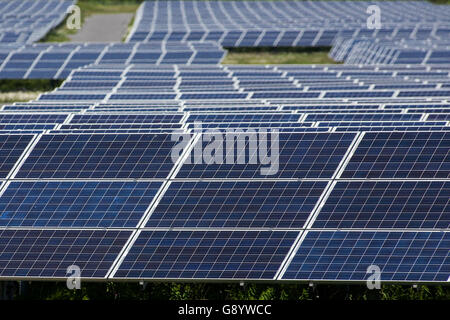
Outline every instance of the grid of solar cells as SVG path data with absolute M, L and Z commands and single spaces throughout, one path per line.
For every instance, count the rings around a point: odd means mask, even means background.
M 284 279 L 360 281 L 367 278 L 367 267 L 371 265 L 381 266 L 381 281 L 442 282 L 448 281 L 450 262 L 449 248 L 450 244 L 450 232 L 404 232 L 398 231 L 394 232 L 348 231 L 309 231 L 298 251 L 284 275 Z
M 25 149 L 27 148 L 33 137 L 33 135 L 20 135 L 6 134 L 8 135 L 0 134 L 0 178 L 6 178 L 9 174 L 12 169 L 20 158 Z
M 24 229 L 0 229 L 0 278 L 41 278 L 45 279 L 56 278 L 65 279 L 67 275 L 67 268 L 72 265 L 80 266 L 83 278 L 104 278 L 120 251 L 123 247 L 131 234 L 128 230 L 52 230 Z
M 342 175 L 343 178 L 365 178 L 370 179 L 377 178 L 400 179 L 410 178 L 415 179 L 446 179 L 450 178 L 450 133 L 446 132 L 390 132 L 374 133 L 366 133 L 350 160 Z
M 336 184 L 316 219 L 313 228 L 344 229 L 372 229 L 379 228 L 386 229 L 395 228 L 400 229 L 413 228 L 450 229 L 450 218 L 448 214 L 450 207 L 448 192 L 450 188 L 450 181 L 408 181 L 380 181 L 376 182 L 368 181 L 341 181 Z
M 272 279 L 282 262 L 297 236 L 297 232 L 289 231 L 176 231 L 149 231 L 143 230 L 115 274 L 113 278 L 140 279 L 144 278 L 159 279 Z
M 219 228 L 223 227 L 230 228 L 302 228 L 305 222 L 326 186 L 326 182 L 279 182 L 235 181 L 211 182 L 200 181 L 192 182 L 180 182 L 176 181 L 171 183 L 168 189 L 151 215 L 145 227 L 154 228 Z
M 170 134 L 49 134 L 43 135 L 24 162 L 17 174 L 17 178 L 38 179 L 45 179 L 49 178 L 56 179 L 113 179 L 166 178 L 174 165 L 171 158 L 171 151 L 176 142 L 172 141 Z
M 0 227 L 16 227 L 85 228 L 102 227 L 100 228 L 136 227 L 162 183 L 152 182 L 116 182 L 64 181 L 40 181 L 36 182 L 11 182 L 0 197 Z
M 210 142 L 199 140 L 190 155 L 186 158 L 175 178 L 203 179 L 207 178 L 218 179 L 293 178 L 300 179 L 331 178 L 341 161 L 344 155 L 355 137 L 355 133 L 279 133 L 268 131 L 266 136 L 256 136 L 251 139 L 248 138 L 249 133 L 234 133 L 225 138 L 227 143 L 223 149 L 223 161 L 218 161 L 200 162 L 196 156 L 196 148 L 203 150 Z M 266 154 L 259 153 L 264 149 L 255 144 L 262 142 L 266 144 Z M 251 141 L 256 142 L 251 145 Z

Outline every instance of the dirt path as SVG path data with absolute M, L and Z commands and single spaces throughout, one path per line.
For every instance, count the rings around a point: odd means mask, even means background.
M 133 16 L 133 13 L 123 13 L 119 14 L 98 14 L 87 17 L 81 29 L 77 34 L 70 36 L 71 41 L 76 42 L 121 42 L 125 34 L 126 34 L 128 25 Z

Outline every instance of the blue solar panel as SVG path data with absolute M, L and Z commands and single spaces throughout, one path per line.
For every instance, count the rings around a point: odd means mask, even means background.
M 237 143 L 245 146 L 236 148 L 240 151 L 240 155 L 244 157 L 239 159 L 238 154 L 234 152 L 234 144 L 232 149 L 225 149 L 229 158 L 224 155 L 222 163 L 207 163 L 203 161 L 198 164 L 198 158 L 193 151 L 183 164 L 176 178 L 194 178 L 198 179 L 213 178 L 225 179 L 250 178 L 331 178 L 355 136 L 353 133 L 279 133 L 278 137 L 272 133 L 267 135 L 267 156 L 256 155 L 258 148 L 255 149 L 249 145 L 247 133 L 235 136 Z M 194 150 L 202 145 L 202 151 L 209 145 L 208 140 L 205 136 L 204 141 L 197 142 L 198 146 L 194 146 Z M 279 144 L 277 151 L 272 141 Z M 234 139 L 230 135 L 229 139 Z
M 160 123 L 177 123 L 182 119 L 182 114 L 166 114 L 163 113 L 159 114 L 99 114 L 79 115 L 75 115 L 71 121 L 71 124 L 122 124 L 147 123 L 151 124 Z
M 183 227 L 189 228 L 224 227 L 275 228 L 302 228 L 305 222 L 326 186 L 327 182 L 270 182 L 244 181 L 204 182 L 200 181 L 194 182 L 175 182 L 171 183 L 169 187 L 153 212 L 146 226 L 162 228 L 168 227 L 172 228 Z
M 32 135 L 0 135 L 0 178 L 6 178 L 22 154 L 29 144 L 33 137 Z
M 88 182 L 84 181 L 68 182 L 41 182 L 11 182 L 0 198 L 0 226 L 9 227 L 86 227 L 136 227 L 162 183 L 136 182 Z
M 191 123 L 196 122 L 279 122 L 283 121 L 292 122 L 298 121 L 300 119 L 300 115 L 296 114 L 285 114 L 279 113 L 263 114 L 265 113 L 239 114 L 235 113 L 233 114 L 191 114 L 186 121 Z
M 448 192 L 450 188 L 450 182 L 436 181 L 408 181 L 372 182 L 367 181 L 363 182 L 338 182 L 334 187 L 326 202 L 321 209 L 314 223 L 313 228 L 347 229 L 352 228 L 362 229 L 371 228 L 382 228 L 386 229 L 395 228 L 403 229 L 408 228 L 431 228 L 448 229 L 450 225 L 450 217 L 445 213 L 450 211 Z
M 305 121 L 416 121 L 420 120 L 422 114 L 403 114 L 389 113 L 367 114 L 363 113 L 345 114 L 331 113 L 329 114 L 308 114 Z
M 66 101 L 77 100 L 102 100 L 106 97 L 105 96 L 104 94 L 45 94 L 41 96 L 40 96 L 38 100 L 43 101 L 68 100 Z
M 131 234 L 130 231 L 96 230 L 54 230 L 0 229 L 0 278 L 24 277 L 39 278 L 58 278 L 65 279 L 67 275 L 67 268 L 72 265 L 77 265 L 80 269 L 82 278 L 104 278 Z
M 15 124 L 13 123 L 22 124 L 36 124 L 41 123 L 39 124 L 52 123 L 62 123 L 67 118 L 67 114 L 38 114 L 28 113 L 14 114 L 8 113 L 10 114 L 0 114 L 0 124 Z
M 63 135 L 54 134 L 52 135 L 43 135 L 17 173 L 17 178 L 33 178 L 37 179 L 54 178 L 75 178 L 79 179 L 88 178 L 102 179 L 107 178 L 135 179 L 142 178 L 166 178 L 173 166 L 171 151 L 176 142 L 171 142 L 171 136 L 167 134 L 74 134 Z
M 273 278 L 298 234 L 293 231 L 142 231 L 116 272 L 113 278 L 142 279 L 148 278 L 157 279 L 265 279 L 269 280 Z
M 320 94 L 321 93 L 311 92 L 272 92 L 274 93 L 268 92 L 264 92 L 266 93 L 254 93 L 251 98 L 258 99 L 279 98 L 296 99 L 307 98 L 317 98 Z
M 295 255 L 282 279 L 327 280 L 365 281 L 368 277 L 367 270 L 370 265 L 378 265 L 381 270 L 381 281 L 420 281 L 431 282 L 436 281 L 447 282 L 450 269 L 450 258 L 449 254 L 450 232 L 392 232 L 320 231 L 309 231 Z

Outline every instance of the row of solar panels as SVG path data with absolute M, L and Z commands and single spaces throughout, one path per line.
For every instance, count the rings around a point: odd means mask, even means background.
M 173 166 L 171 150 L 179 141 L 171 139 L 170 134 L 48 134 L 37 136 L 16 134 L 2 135 L 2 146 L 1 179 L 164 179 L 168 178 L 193 179 L 332 179 L 342 158 L 354 141 L 357 132 L 309 133 L 279 132 L 279 171 L 267 176 L 260 170 L 265 164 L 219 163 L 208 164 L 194 162 L 194 154 L 183 160 L 183 165 L 174 175 L 170 176 Z M 365 132 L 340 178 L 348 179 L 448 179 L 450 174 L 448 147 L 450 132 Z M 19 168 L 14 168 L 25 149 L 28 154 Z M 201 140 L 195 143 L 203 147 L 211 141 Z
M 16 44 L 31 43 L 37 41 L 46 35 L 48 31 L 60 24 L 63 20 L 69 8 L 73 5 L 74 1 L 70 0 L 0 0 L 0 44 Z
M 111 130 L 118 132 L 131 132 L 193 130 L 195 123 L 201 123 L 204 130 L 213 128 L 222 129 L 235 127 L 276 128 L 287 131 L 307 132 L 342 131 L 370 131 L 405 130 L 447 130 L 449 104 L 447 91 L 443 90 L 448 85 L 449 73 L 447 66 L 404 66 L 362 67 L 342 65 L 324 66 L 154 66 L 143 71 L 132 66 L 125 66 L 108 69 L 95 66 L 74 71 L 59 89 L 41 96 L 37 101 L 4 106 L 1 121 L 4 125 L 1 130 L 29 130 L 36 132 L 61 130 L 65 132 L 101 132 Z M 330 89 L 343 89 L 348 94 L 340 98 L 335 93 L 333 98 L 327 98 Z M 312 93 L 311 97 L 302 99 L 300 104 L 297 95 Z M 378 92 L 390 93 L 389 89 L 396 92 L 391 98 Z M 377 90 L 378 94 L 370 95 L 365 91 Z M 310 80 L 312 73 L 317 80 Z M 362 85 L 353 86 L 360 81 Z M 353 98 L 347 98 L 350 92 Z
M 178 41 L 208 40 L 217 42 L 224 46 L 326 46 L 331 45 L 334 38 L 339 35 L 348 38 L 359 36 L 389 37 L 402 38 L 425 38 L 429 37 L 448 38 L 449 26 L 447 17 L 450 12 L 446 6 L 438 6 L 425 2 L 349 2 L 323 1 L 311 2 L 283 1 L 275 3 L 267 2 L 256 3 L 245 1 L 212 2 L 194 1 L 146 1 L 139 9 L 129 41 L 169 40 Z M 371 5 L 377 5 L 383 13 L 383 26 L 381 30 L 370 30 L 366 28 L 367 8 Z
M 41 102 L 57 102 L 72 101 L 124 103 L 143 103 L 148 101 L 173 100 L 180 102 L 195 100 L 249 101 L 262 100 L 269 104 L 281 100 L 303 99 L 327 102 L 345 101 L 359 101 L 363 103 L 371 99 L 388 102 L 392 99 L 416 99 L 416 102 L 424 101 L 446 101 L 449 95 L 450 80 L 448 65 L 431 67 L 409 68 L 404 66 L 393 69 L 376 67 L 359 69 L 345 66 L 329 66 L 316 68 L 271 66 L 254 67 L 220 66 L 185 67 L 179 66 L 146 66 L 144 71 L 138 66 L 116 66 L 112 70 L 96 66 L 78 70 L 57 90 L 42 95 L 37 99 Z
M 330 280 L 365 281 L 367 266 L 374 264 L 383 266 L 383 281 L 446 282 L 448 277 L 449 256 L 448 178 L 450 174 L 448 155 L 450 132 L 387 133 L 279 133 L 279 172 L 271 177 L 260 175 L 261 164 L 219 164 L 187 163 L 187 158 L 174 164 L 169 154 L 176 143 L 170 134 L 82 134 L 0 135 L 2 148 L 1 171 L 4 180 L 0 200 L 2 228 L 0 242 L 0 278 L 64 278 L 67 265 L 76 264 L 81 267 L 83 278 L 169 279 L 261 279 Z M 345 167 L 339 170 L 346 157 Z M 347 152 L 353 145 L 354 153 Z
M 343 61 L 349 64 L 363 64 L 367 65 L 376 64 L 441 64 L 450 62 L 450 41 L 444 41 L 431 40 L 421 41 L 384 41 L 364 39 L 345 39 L 341 38 L 336 40 L 332 50 L 329 55 L 337 61 Z
M 130 42 L 139 41 L 213 41 L 218 43 L 225 47 L 297 47 L 331 46 L 336 38 L 342 37 L 347 38 L 355 38 L 360 37 L 378 39 L 384 38 L 388 40 L 403 39 L 429 39 L 444 40 L 448 38 L 450 34 L 450 25 L 443 26 L 429 25 L 421 26 L 413 25 L 408 27 L 406 26 L 401 27 L 395 26 L 391 28 L 385 27 L 382 29 L 368 29 L 359 26 L 348 30 L 343 30 L 339 27 L 314 29 L 307 26 L 300 28 L 289 30 L 251 30 L 215 31 L 155 31 L 145 37 L 132 36 Z
M 9 48 L 0 48 L 0 78 L 8 79 L 41 78 L 66 78 L 73 69 L 91 64 L 104 63 L 121 64 L 130 63 L 137 64 L 141 63 L 150 64 L 218 64 L 226 53 L 213 42 L 194 43 L 176 43 L 158 42 L 143 44 L 139 43 L 135 44 L 116 43 L 112 44 L 102 43 L 86 43 L 82 44 L 70 43 L 57 45 L 53 44 L 37 44 L 26 46 L 13 50 Z
M 138 233 L 128 230 L 102 230 L 82 229 L 76 230 L 2 229 L 0 235 L 4 239 L 9 239 L 8 243 L 0 242 L 1 251 L 6 259 L 0 262 L 3 277 L 25 279 L 65 279 L 67 266 L 74 260 L 83 271 L 83 279 L 112 279 L 139 280 L 175 279 L 244 280 L 258 280 L 363 281 L 367 276 L 367 265 L 383 265 L 383 281 L 408 282 L 438 282 L 445 283 L 448 279 L 448 249 L 450 241 L 448 232 L 342 231 L 306 231 L 295 256 L 290 254 L 291 248 L 297 244 L 300 233 L 296 231 L 288 231 L 192 230 L 168 229 L 158 230 L 144 229 Z M 123 250 L 131 237 L 135 241 L 124 255 Z

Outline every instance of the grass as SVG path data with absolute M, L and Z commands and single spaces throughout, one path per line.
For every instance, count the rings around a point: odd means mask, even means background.
M 11 104 L 15 102 L 28 102 L 28 101 L 36 99 L 42 92 L 9 92 L 7 93 L 0 93 L 0 106 Z
M 127 13 L 135 13 L 142 2 L 142 0 L 78 0 L 76 4 L 80 7 L 81 13 L 81 23 L 82 25 L 87 17 L 94 14 L 104 14 Z M 66 27 L 66 18 L 60 25 L 50 31 L 40 42 L 66 42 L 70 41 L 70 36 L 76 34 L 78 30 L 73 30 Z M 129 29 L 131 31 L 131 25 Z
M 225 64 L 336 64 L 336 62 L 329 57 L 328 54 L 330 48 L 326 47 L 310 48 L 299 47 L 293 48 L 269 48 L 261 47 L 259 48 L 228 48 L 228 52 L 222 63 Z
M 36 99 L 38 95 L 44 92 L 53 90 L 61 85 L 62 80 L 36 79 L 25 79 L 27 80 L 19 79 L 0 79 L 0 105 L 10 104 L 16 102 L 24 102 Z
M 125 34 L 122 38 L 122 40 L 124 43 L 126 39 L 129 34 L 130 34 L 131 30 L 133 27 L 135 19 L 135 16 L 133 16 L 129 23 L 127 27 L 127 30 Z
M 0 93 L 19 92 L 42 91 L 49 91 L 54 89 L 62 84 L 63 80 L 41 79 L 0 79 Z

